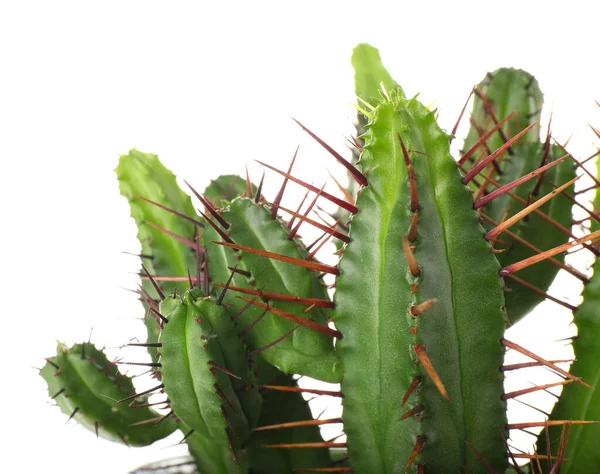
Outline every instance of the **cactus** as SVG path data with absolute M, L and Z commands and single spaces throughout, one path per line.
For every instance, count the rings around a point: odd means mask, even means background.
M 589 349 L 581 349 L 586 364 L 572 374 L 505 338 L 505 328 L 543 299 L 558 267 L 587 282 L 585 275 L 565 265 L 557 254 L 598 238 L 597 231 L 569 243 L 573 184 L 576 179 L 571 159 L 557 147 L 540 141 L 537 123 L 542 96 L 534 79 L 522 71 L 499 70 L 480 85 L 473 112 L 474 124 L 465 142 L 470 147 L 458 161 L 449 154 L 452 135 L 440 130 L 433 112 L 405 94 L 383 67 L 376 49 L 360 44 L 353 56 L 360 102 L 362 138 L 353 141 L 361 154 L 357 165 L 347 161 L 307 127 L 300 126 L 346 168 L 358 191 L 341 199 L 272 166 L 264 165 L 284 178 L 281 190 L 271 204 L 250 181 L 232 176 L 220 177 L 202 193 L 187 185 L 205 208 L 197 213 L 190 200 L 155 156 L 134 151 L 121 159 L 118 170 L 123 195 L 128 195 L 143 247 L 144 285 L 138 292 L 148 308 L 148 342 L 140 345 L 156 351 L 151 366 L 158 385 L 150 391 L 115 398 L 136 404 L 152 391 L 164 392 L 169 411 L 160 417 L 168 429 L 181 428 L 199 473 L 351 472 L 368 473 L 522 472 L 507 446 L 506 400 L 546 387 L 503 392 L 504 350 L 516 350 L 563 376 L 581 395 L 570 396 L 564 404 L 581 409 L 580 396 L 589 396 L 597 366 Z M 318 262 L 314 245 L 305 245 L 299 236 L 300 225 L 310 225 L 342 243 L 338 266 Z M 303 393 L 341 397 L 344 419 L 313 419 Z M 315 220 L 308 214 L 318 199 L 330 200 L 351 216 L 345 231 Z M 282 208 L 282 194 L 290 180 L 316 195 L 303 210 Z M 552 440 L 548 473 L 567 465 L 564 436 Z M 341 385 L 339 390 L 299 388 L 293 373 Z M 342 422 L 347 441 L 321 439 L 317 426 Z M 58 385 L 51 360 L 42 371 L 53 393 Z M 598 412 L 570 410 L 567 418 L 558 419 L 558 425 L 569 425 L 566 419 L 595 416 Z M 583 295 L 591 308 L 595 297 L 593 281 Z M 108 415 L 82 410 L 87 418 L 103 421 Z M 587 449 L 583 430 L 572 449 Z M 336 277 L 331 300 L 324 276 Z M 498 147 L 469 160 L 494 142 Z M 71 373 L 60 384 L 71 384 Z M 500 237 L 513 239 L 507 247 Z

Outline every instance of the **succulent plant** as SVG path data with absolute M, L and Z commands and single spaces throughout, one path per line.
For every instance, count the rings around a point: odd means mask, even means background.
M 59 407 L 94 430 L 101 426 L 108 437 L 141 446 L 181 429 L 199 473 L 353 472 L 359 474 L 487 472 L 524 472 L 515 459 L 540 459 L 508 450 L 507 400 L 548 387 L 541 386 L 505 393 L 503 372 L 518 368 L 503 365 L 505 350 L 517 351 L 560 375 L 569 386 L 551 418 L 545 472 L 557 473 L 562 466 L 593 466 L 571 458 L 593 458 L 594 432 L 578 425 L 574 443 L 567 445 L 566 430 L 600 415 L 591 389 L 598 379 L 595 305 L 597 278 L 588 286 L 577 321 L 589 336 L 574 344 L 578 359 L 573 374 L 505 338 L 505 329 L 546 298 L 571 307 L 546 293 L 559 268 L 587 283 L 587 275 L 565 264 L 560 254 L 581 243 L 593 251 L 597 231 L 576 239 L 570 229 L 576 161 L 547 139 L 539 140 L 539 116 L 543 98 L 534 78 L 521 70 L 502 69 L 488 75 L 477 88 L 470 129 L 461 155 L 456 161 L 449 152 L 453 136 L 437 126 L 436 113 L 405 94 L 382 66 L 377 50 L 361 44 L 353 52 L 361 135 L 352 141 L 360 160 L 348 161 L 304 125 L 299 125 L 347 170 L 355 185 L 342 198 L 310 185 L 288 171 L 264 164 L 284 179 L 281 190 L 270 203 L 249 180 L 229 175 L 215 179 L 202 194 L 188 186 L 205 210 L 199 212 L 156 156 L 135 151 L 121 157 L 117 172 L 123 194 L 128 198 L 142 244 L 143 282 L 137 291 L 147 310 L 148 342 L 131 344 L 149 349 L 153 361 L 147 364 L 158 383 L 151 389 L 134 394 L 130 379 L 120 373 L 89 343 L 59 350 L 41 371 Z M 342 398 L 343 418 L 313 418 L 304 396 L 310 394 Z M 313 197 L 293 210 L 281 206 L 283 193 L 289 181 L 302 185 Z M 340 206 L 334 224 L 326 224 L 309 214 L 320 198 Z M 318 261 L 319 250 L 330 238 L 341 242 L 335 267 Z M 346 441 L 321 439 L 318 426 L 342 422 Z M 340 384 L 340 390 L 300 388 L 294 375 Z M 308 246 L 299 237 L 300 225 L 311 225 L 324 234 Z M 100 410 L 109 398 L 117 404 L 109 415 Z M 104 396 L 103 404 L 87 402 Z M 155 414 L 150 404 L 165 409 Z M 347 214 L 350 222 L 338 225 Z

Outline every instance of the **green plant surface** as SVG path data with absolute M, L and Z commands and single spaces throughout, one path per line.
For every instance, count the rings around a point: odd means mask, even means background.
M 126 155 L 121 155 L 118 166 L 115 170 L 119 181 L 120 192 L 128 200 L 132 217 L 135 221 L 138 229 L 137 236 L 141 245 L 142 262 L 151 275 L 186 277 L 189 269 L 195 275 L 196 257 L 190 248 L 150 224 L 154 224 L 183 237 L 190 239 L 194 238 L 194 224 L 175 215 L 141 198 L 166 206 L 192 218 L 197 217 L 190 197 L 180 189 L 176 181 L 175 175 L 160 162 L 158 156 L 133 149 Z M 147 342 L 156 342 L 159 335 L 159 327 L 153 314 L 148 312 L 145 319 L 148 335 Z M 185 291 L 188 282 L 165 282 L 159 283 L 165 293 L 169 293 L 176 289 L 181 292 Z M 157 300 L 158 296 L 151 282 L 145 279 L 142 284 L 145 291 Z M 154 355 L 156 350 L 150 347 L 148 350 Z
M 503 378 L 499 370 L 504 352 L 500 342 L 505 326 L 503 283 L 498 274 L 499 266 L 483 236 L 483 231 L 473 210 L 471 197 L 449 152 L 449 137 L 439 129 L 432 112 L 413 99 L 405 98 L 400 94 L 379 104 L 367 129 L 365 149 L 361 157 L 361 166 L 370 184 L 361 190 L 357 201 L 358 213 L 353 217 L 350 227 L 351 243 L 347 245 L 339 264 L 333 320 L 344 337 L 337 342 L 337 350 L 344 368 L 342 385 L 345 429 L 351 463 L 355 473 L 385 473 L 416 472 L 421 464 L 429 472 L 458 472 L 463 464 L 475 472 L 484 472 L 481 462 L 464 441 L 470 441 L 496 470 L 503 470 L 506 463 L 501 433 L 505 431 L 506 405 L 502 399 Z M 419 276 L 412 275 L 402 239 L 408 234 L 412 217 L 409 178 L 398 133 L 412 154 L 418 193 L 418 230 L 414 253 L 420 269 Z M 434 384 L 414 351 L 424 348 L 446 391 L 444 395 Z M 410 307 L 434 298 L 437 302 L 416 319 L 410 315 Z M 422 379 L 419 389 L 411 393 L 403 406 L 403 399 L 416 376 Z M 418 415 L 399 420 L 407 411 L 423 409 Z M 414 463 L 409 461 L 415 447 L 418 454 Z
M 49 394 L 64 413 L 100 437 L 132 446 L 146 446 L 171 434 L 176 428 L 174 420 L 166 418 L 159 422 L 162 416 L 148 408 L 132 408 L 125 404 L 117 404 L 117 401 L 130 396 L 135 393 L 132 379 L 120 373 L 114 364 L 110 363 L 103 352 L 90 343 L 81 343 L 69 348 L 60 343 L 57 348 L 57 355 L 49 359 L 39 373 L 48 384 Z M 142 423 L 153 418 L 154 422 Z
M 259 299 L 238 317 L 238 326 L 243 329 L 256 322 L 255 326 L 247 332 L 246 339 L 253 350 L 264 348 L 275 342 L 280 341 L 261 352 L 263 358 L 284 372 L 305 375 L 327 382 L 340 382 L 341 368 L 334 350 L 332 335 L 320 333 L 273 314 L 269 311 L 265 314 L 265 303 Z M 238 252 L 220 245 L 211 245 L 212 240 L 221 241 L 221 237 L 207 228 L 205 234 L 211 281 L 225 283 L 231 274 L 226 265 L 212 263 L 226 260 L 230 266 L 237 264 L 240 270 L 251 271 L 250 277 L 235 273 L 231 285 L 243 288 L 302 298 L 315 298 L 325 302 L 329 300 L 327 293 L 316 273 L 299 266 L 243 251 Z M 276 219 L 271 219 L 269 209 L 249 199 L 239 198 L 233 201 L 223 210 L 222 217 L 229 223 L 228 236 L 237 245 L 283 255 L 301 260 L 308 254 L 297 240 L 287 238 L 289 231 Z M 325 328 L 330 316 L 326 308 L 316 306 L 308 313 L 302 312 L 308 307 L 292 302 L 269 299 L 269 306 L 306 320 L 311 320 Z M 228 291 L 223 302 L 232 305 L 232 311 L 240 311 L 253 296 Z

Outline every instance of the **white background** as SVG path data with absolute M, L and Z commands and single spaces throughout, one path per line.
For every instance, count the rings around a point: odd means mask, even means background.
M 379 48 L 387 68 L 410 96 L 421 91 L 421 101 L 439 106 L 441 127 L 451 129 L 471 87 L 488 71 L 504 65 L 524 68 L 536 76 L 554 115 L 554 135 L 562 142 L 574 133 L 570 150 L 581 159 L 594 152 L 594 138 L 586 123 L 600 124 L 600 110 L 593 101 L 600 98 L 597 24 L 600 7 L 592 2 L 472 2 L 204 2 L 108 1 L 96 2 L 35 1 L 3 2 L 0 6 L 0 198 L 2 254 L 2 386 L 0 391 L 3 433 L 1 471 L 14 463 L 20 472 L 70 473 L 123 473 L 140 464 L 186 451 L 183 447 L 169 448 L 180 439 L 178 434 L 155 447 L 133 450 L 96 439 L 48 404 L 45 385 L 34 368 L 55 351 L 56 338 L 71 343 L 87 339 L 93 327 L 92 340 L 113 349 L 142 332 L 142 309 L 134 295 L 118 287 L 134 288 L 138 261 L 120 251 L 137 251 L 136 230 L 113 173 L 119 155 L 133 147 L 158 154 L 166 166 L 201 189 L 219 173 L 242 173 L 246 163 L 255 182 L 263 171 L 252 160 L 261 159 L 283 168 L 299 142 L 302 154 L 295 173 L 320 185 L 328 178 L 325 169 L 344 175 L 328 156 L 308 141 L 289 118 L 297 117 L 339 150 L 345 150 L 344 136 L 353 132 L 353 75 L 349 61 L 353 45 L 364 40 Z M 569 313 L 549 303 L 510 337 L 547 357 L 564 354 L 564 342 L 550 342 L 573 334 Z M 552 293 L 577 302 L 579 288 L 567 277 Z M 547 375 L 529 372 L 518 377 L 513 385 L 520 388 Z M 281 180 L 267 173 L 265 195 L 272 199 Z M 533 438 L 525 436 L 518 443 L 525 450 Z M 552 397 L 544 395 L 536 403 L 548 406 Z

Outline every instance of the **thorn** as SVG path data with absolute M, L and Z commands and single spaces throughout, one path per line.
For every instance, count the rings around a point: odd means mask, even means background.
M 313 259 L 319 250 L 330 240 L 333 235 L 329 234 L 326 238 L 322 240 L 318 246 L 305 257 L 306 258 L 304 259 L 309 261 Z
M 425 311 L 432 307 L 438 301 L 435 297 L 431 299 L 427 300 L 419 304 L 410 306 L 409 311 L 410 315 L 415 318 L 417 317 Z
M 403 236 L 403 247 L 404 251 L 410 271 L 413 277 L 416 277 L 420 275 L 421 271 L 417 263 L 410 245 L 406 236 Z
M 255 160 L 260 164 L 278 173 L 292 181 L 306 188 L 315 193 L 319 193 L 318 188 L 288 174 L 275 168 L 260 161 Z M 359 211 L 355 206 L 332 195 L 323 191 L 320 195 L 326 199 L 336 204 L 351 213 L 355 214 Z
M 68 423 L 77 413 L 80 409 L 79 407 L 76 407 L 71 414 L 68 419 L 66 423 Z
M 291 215 L 296 218 L 330 234 L 335 237 L 346 243 L 351 242 L 348 236 L 343 234 L 335 229 L 324 224 L 322 224 L 307 217 L 306 216 L 280 206 L 279 208 L 283 211 Z
M 481 99 L 483 104 L 486 111 L 490 116 L 493 122 L 497 124 L 498 122 L 497 118 L 493 110 L 489 101 L 483 92 L 477 84 L 475 87 L 475 92 L 480 99 Z M 503 142 L 505 143 L 507 142 L 507 138 L 502 129 L 499 129 L 498 132 L 500 135 Z M 509 154 L 512 154 L 512 152 L 509 148 Z
M 272 205 L 271 212 L 271 219 L 275 219 L 280 204 L 289 178 L 284 178 L 282 185 Z M 287 174 L 291 174 L 293 166 L 295 162 L 299 149 L 299 144 L 295 151 L 289 167 Z
M 504 276 L 521 270 L 555 255 L 561 253 L 589 240 L 594 242 L 600 238 L 600 230 L 588 235 L 567 243 L 520 261 L 507 266 L 501 269 L 499 273 L 500 276 Z
M 133 196 L 160 208 L 169 212 L 179 217 L 200 227 L 204 228 L 205 224 L 195 219 L 166 206 L 154 201 L 145 198 L 138 195 Z
M 158 367 L 162 367 L 162 363 L 147 363 L 139 362 L 141 363 L 135 362 L 129 362 L 117 361 L 116 364 L 121 365 L 128 365 L 139 366 Z
M 341 339 L 342 335 L 339 331 L 332 329 L 325 325 L 320 324 L 312 320 L 303 318 L 270 306 L 266 304 L 248 299 L 249 298 L 240 297 L 241 300 L 248 302 L 252 302 L 252 304 L 264 310 L 268 310 L 270 313 L 287 320 L 316 331 L 327 336 Z
M 538 208 L 570 186 L 582 176 L 578 176 L 552 191 L 509 218 L 493 229 L 486 233 L 485 238 L 488 240 L 501 233 L 506 229 L 510 227 L 515 223 L 519 221 L 524 217 L 530 214 L 533 210 Z
M 125 346 L 130 347 L 154 347 L 159 348 L 157 347 L 162 347 L 162 343 L 130 343 Z
M 410 455 L 406 465 L 406 471 L 408 471 L 409 470 L 417 455 L 422 451 L 424 442 L 425 442 L 425 437 L 422 435 L 418 435 L 416 438 L 416 442 L 414 447 Z
M 251 277 L 251 272 L 237 268 L 237 266 L 233 267 L 231 266 L 226 267 L 229 269 L 229 270 L 249 278 Z M 232 288 L 234 287 L 229 287 Z
M 529 422 L 521 423 L 507 424 L 507 429 L 511 430 L 514 429 L 520 429 L 537 427 L 552 426 L 561 426 L 569 424 L 583 425 L 584 424 L 598 424 L 598 421 L 569 420 L 545 420 L 547 421 L 535 422 Z
M 308 448 L 343 448 L 347 447 L 347 443 L 331 442 L 311 442 L 307 443 L 294 443 L 280 444 L 262 445 L 263 448 L 276 448 L 285 449 Z
M 263 185 L 264 181 L 265 174 L 264 170 L 257 190 L 257 192 L 255 198 L 255 203 L 257 204 L 259 203 Z
M 343 396 L 340 391 L 332 391 L 315 389 L 296 387 L 285 386 L 267 385 L 262 385 L 258 387 L 271 390 L 288 392 L 301 393 L 309 393 L 319 395 L 323 395 L 342 398 Z
M 146 221 L 146 225 L 147 224 L 165 234 L 170 236 L 174 238 L 180 242 L 193 249 L 199 248 L 198 244 L 186 238 L 165 229 L 160 226 L 149 221 Z
M 539 288 L 509 273 L 510 274 L 504 275 L 511 280 L 519 284 L 533 292 L 568 309 L 573 312 L 577 310 L 577 306 L 572 305 L 555 297 L 551 295 Z
M 410 192 L 410 197 L 411 203 L 410 208 L 412 212 L 416 212 L 419 208 L 419 204 L 417 190 L 417 186 L 416 177 L 412 163 L 410 160 L 407 150 L 399 132 L 397 134 L 401 147 L 404 159 L 404 161 L 408 171 Z
M 274 293 L 233 286 L 229 286 L 229 290 L 252 295 L 259 295 L 269 299 L 291 302 L 303 305 L 312 305 L 327 308 L 334 308 L 335 306 L 333 301 L 315 298 L 308 298 L 296 296 Z M 225 285 L 218 283 L 214 286 L 222 287 Z
M 225 430 L 228 441 L 230 447 L 232 452 L 233 458 L 236 464 L 239 464 L 238 458 L 235 450 L 232 437 L 230 428 L 226 427 Z
M 215 383 L 213 386 L 215 390 L 216 395 L 223 401 L 224 401 L 231 410 L 233 413 L 237 413 L 235 409 L 228 398 L 226 396 L 221 389 L 218 383 Z M 221 407 L 222 413 L 223 416 L 228 423 L 231 424 L 224 411 L 223 407 Z
M 231 248 L 237 250 L 243 251 L 254 254 L 296 265 L 317 271 L 339 275 L 339 270 L 335 267 L 310 261 L 308 261 L 270 252 L 230 243 L 224 242 L 213 241 L 213 243 Z
M 355 200 L 351 193 L 343 186 L 339 183 L 339 182 L 332 174 L 328 169 L 327 171 L 329 175 L 336 185 L 340 191 L 344 196 L 345 199 L 352 204 L 355 205 Z
M 471 443 L 465 440 L 465 442 L 467 445 L 476 455 L 483 463 L 489 471 L 490 472 L 494 474 L 497 474 L 495 470 L 490 466 L 488 462 L 474 447 Z
M 414 407 L 406 412 L 401 416 L 400 420 L 404 420 L 412 416 L 422 412 L 424 409 L 424 405 L 420 404 Z
M 297 208 L 296 212 L 299 213 L 310 192 L 310 190 L 307 190 L 303 198 Z M 288 222 L 287 227 L 289 229 L 291 229 L 295 220 L 295 219 L 293 216 L 292 219 Z M 318 204 L 317 207 L 318 209 Z
M 473 90 L 472 88 L 470 92 L 464 105 L 454 126 L 450 135 L 451 135 L 450 142 L 451 143 L 456 134 L 458 128 L 464 114 L 466 110 L 466 108 L 473 94 Z
M 552 387 L 557 386 L 569 384 L 575 381 L 571 379 L 567 379 L 559 382 L 550 383 L 532 387 L 507 393 L 505 393 L 502 397 L 503 400 L 507 400 L 523 395 L 535 392 L 541 390 L 545 390 Z
M 403 398 L 401 403 L 401 407 L 403 407 L 410 396 L 416 388 L 422 381 L 422 377 L 420 376 L 414 376 Z
M 218 226 L 205 214 L 201 212 L 200 213 L 207 221 L 211 226 L 219 235 L 222 239 L 226 241 L 226 242 L 233 243 L 233 240 Z
M 259 322 L 262 320 L 268 311 L 264 310 L 258 317 L 242 330 L 238 333 L 240 338 L 244 338 L 249 331 Z
M 133 400 L 142 396 L 164 388 L 164 384 L 160 384 L 160 385 L 154 387 L 150 389 L 143 392 L 137 393 L 130 396 L 117 401 L 116 404 L 121 403 L 126 401 Z
M 412 214 L 411 221 L 411 223 L 408 235 L 408 240 L 411 242 L 415 242 L 417 238 L 417 233 L 418 215 L 418 211 L 417 211 Z
M 155 314 L 163 323 L 167 323 L 169 322 L 167 318 L 163 316 L 160 312 L 153 307 L 149 307 L 149 310 Z
M 367 178 L 359 171 L 348 161 L 344 158 L 331 147 L 322 140 L 300 122 L 293 118 L 296 123 L 323 147 L 343 166 L 344 166 L 351 176 L 356 180 L 359 185 L 363 186 L 367 186 L 368 184 Z
M 62 388 L 52 396 L 51 399 L 52 400 L 56 399 L 58 396 L 65 392 L 65 390 L 66 389 Z
M 562 369 L 551 362 L 541 357 L 517 344 L 508 340 L 504 338 L 500 341 L 504 346 L 514 350 L 535 360 L 550 368 L 564 376 L 585 386 L 589 388 L 593 389 L 593 387 L 587 384 L 577 377 Z
M 488 165 L 488 164 L 494 160 L 519 139 L 525 134 L 534 126 L 538 123 L 534 122 L 509 140 L 492 153 L 475 165 L 471 169 L 465 176 L 462 180 L 463 184 L 467 184 Z
M 150 274 L 144 264 L 142 264 L 142 267 L 160 298 L 162 300 L 166 299 L 163 293 L 156 282 Z
M 59 370 L 59 366 L 49 358 L 45 358 L 44 360 L 57 370 Z
M 189 187 L 193 194 L 198 198 L 208 211 L 219 223 L 223 228 L 227 230 L 230 226 L 228 222 L 223 219 L 222 217 L 210 203 L 207 199 L 198 193 L 188 182 L 184 180 L 185 184 Z
M 482 197 L 475 202 L 473 208 L 478 209 L 484 206 L 497 197 L 533 178 L 534 177 L 544 173 L 549 169 L 563 161 L 566 158 L 571 156 L 567 154 L 550 163 L 547 164 L 501 187 Z
M 223 287 L 223 289 L 216 302 L 217 307 L 218 306 L 222 305 L 222 302 L 228 289 L 231 282 L 236 272 L 232 271 L 226 283 Z
M 291 335 L 299 326 L 296 326 L 283 335 L 272 342 L 262 347 L 253 350 L 248 353 L 248 357 L 258 353 L 262 352 L 274 346 Z
M 293 240 L 297 233 L 302 223 L 307 217 L 308 213 L 312 210 L 316 203 L 318 199 L 321 195 L 325 186 L 325 183 L 309 205 L 304 214 L 299 218 L 300 222 L 291 230 L 287 237 L 288 240 Z M 293 216 L 296 217 L 298 216 Z
M 415 344 L 413 347 L 417 356 L 423 367 L 442 396 L 447 400 L 450 400 L 449 396 L 440 378 L 427 355 L 425 351 L 425 347 L 421 344 Z
M 246 163 L 245 173 L 246 171 L 246 187 L 247 185 L 248 198 L 252 200 L 253 196 L 252 184 L 249 176 L 248 167 Z
M 537 362 L 530 362 L 513 364 L 509 364 L 501 366 L 501 371 L 504 372 L 513 370 L 517 370 L 525 368 L 534 367 L 545 366 L 545 363 L 536 361 Z M 566 359 L 562 360 L 554 360 L 548 361 L 555 364 L 558 363 L 570 363 L 574 362 L 574 359 Z
M 335 418 L 331 419 L 323 419 L 325 420 L 314 419 L 302 421 L 297 421 L 277 424 L 265 426 L 258 427 L 253 429 L 253 431 L 259 431 L 279 429 L 294 428 L 298 427 L 311 426 L 319 426 L 328 424 L 343 423 L 342 418 Z
M 497 131 L 501 128 L 503 124 L 511 118 L 515 114 L 512 112 L 501 121 L 496 123 L 495 126 L 486 133 L 481 135 L 480 137 L 470 149 L 462 155 L 462 156 L 458 161 L 458 165 L 463 165 L 477 150 L 483 143 L 486 143 L 489 138 Z
M 352 473 L 354 468 L 346 467 L 331 467 L 329 468 L 295 468 L 291 470 L 294 472 L 313 472 L 334 473 Z

